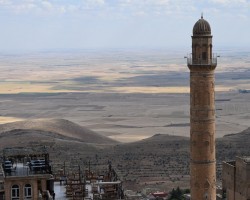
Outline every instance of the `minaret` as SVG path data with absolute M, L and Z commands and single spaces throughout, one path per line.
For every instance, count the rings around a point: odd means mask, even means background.
M 216 170 L 215 147 L 215 119 L 214 88 L 214 73 L 217 63 L 217 57 L 214 57 L 212 53 L 212 40 L 211 29 L 209 23 L 201 17 L 195 24 L 193 28 L 192 45 L 192 55 L 187 60 L 187 64 L 190 71 L 190 151 L 191 157 L 190 161 L 191 195 L 191 200 L 216 200 Z

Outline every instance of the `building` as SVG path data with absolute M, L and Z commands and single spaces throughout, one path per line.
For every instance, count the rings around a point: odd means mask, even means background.
M 190 200 L 191 199 L 191 195 L 189 194 L 184 194 L 183 196 L 185 200 Z
M 166 200 L 168 196 L 168 193 L 164 192 L 160 192 L 158 191 L 151 194 L 155 197 L 155 199 L 159 198 L 160 199 Z
M 4 174 L 3 169 L 1 164 L 0 167 L 0 200 L 3 200 L 4 198 Z
M 236 157 L 236 161 L 223 162 L 222 175 L 222 186 L 224 197 L 228 200 L 250 200 L 250 157 Z
M 0 199 L 13 200 L 26 200 L 30 199 L 34 200 L 41 199 L 52 199 L 53 197 L 54 181 L 49 160 L 49 155 L 44 147 L 39 148 L 8 148 L 3 150 L 3 156 L 0 175 Z
M 191 157 L 190 161 L 191 197 L 192 200 L 216 200 L 216 170 L 215 147 L 215 115 L 214 92 L 214 71 L 217 65 L 217 57 L 214 57 L 212 50 L 212 38 L 210 24 L 202 17 L 195 24 L 193 28 L 192 45 L 192 54 L 187 59 L 187 64 L 190 71 L 190 151 Z
M 65 176 L 66 178 L 62 183 L 66 185 L 66 197 L 70 199 L 76 200 L 80 200 L 84 199 L 89 200 L 97 200 L 101 199 L 106 200 L 111 200 L 124 199 L 124 193 L 122 187 L 122 181 L 119 180 L 117 175 L 114 169 L 112 167 L 110 162 L 107 169 L 109 170 L 93 171 L 90 168 L 90 163 L 89 165 L 89 169 L 82 172 L 80 165 L 77 171 L 72 171 Z

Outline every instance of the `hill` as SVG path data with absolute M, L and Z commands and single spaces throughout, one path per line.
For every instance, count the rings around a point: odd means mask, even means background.
M 247 129 L 239 133 L 226 135 L 224 137 L 220 138 L 217 139 L 216 142 L 217 161 L 221 162 L 225 160 L 234 160 L 235 158 L 235 156 L 250 156 L 250 128 L 247 128 Z
M 187 137 L 176 136 L 161 134 L 157 134 L 150 138 L 133 143 L 116 145 L 113 149 L 113 151 L 109 150 L 109 157 L 108 157 L 116 168 L 118 173 L 127 183 L 127 188 L 132 189 L 137 189 L 139 190 L 146 185 L 149 187 L 154 187 L 171 190 L 171 187 L 189 187 L 189 164 L 190 160 L 189 151 L 189 138 Z M 218 182 L 221 178 L 222 162 L 228 160 L 234 160 L 236 156 L 250 156 L 250 128 L 249 128 L 239 133 L 229 135 L 216 139 L 216 153 L 217 175 Z
M 10 123 L 0 125 L 0 151 L 7 147 L 27 147 L 46 146 L 47 149 L 53 162 L 54 172 L 61 168 L 63 163 L 66 162 L 66 168 L 71 169 L 86 162 L 98 152 L 102 152 L 106 148 L 114 145 L 119 143 L 107 137 L 101 135 L 86 128 L 64 119 L 41 119 L 37 120 L 33 120 Z
M 10 124 L 0 125 L 0 147 L 3 148 L 9 146 L 27 146 L 46 145 L 53 161 L 54 170 L 61 168 L 64 162 L 68 170 L 77 165 L 88 166 L 89 160 L 92 167 L 97 169 L 97 166 L 106 166 L 109 160 L 111 161 L 118 174 L 124 181 L 124 186 L 128 189 L 139 190 L 146 186 L 151 187 L 155 186 L 160 189 L 165 189 L 170 190 L 174 187 L 189 187 L 189 138 L 164 134 L 157 134 L 149 138 L 139 141 L 131 143 L 118 143 L 66 120 L 34 120 L 36 121 L 9 123 Z M 250 127 L 242 132 L 225 136 L 216 140 L 217 177 L 220 181 L 222 161 L 235 159 L 235 156 L 250 156 Z
M 0 125 L 0 137 L 5 137 L 5 139 L 14 134 L 19 135 L 23 134 L 27 134 L 32 137 L 32 131 L 36 131 L 36 138 L 39 142 L 39 137 L 42 136 L 47 135 L 47 137 L 58 138 L 62 138 L 70 140 L 75 140 L 88 143 L 103 144 L 114 144 L 119 143 L 107 137 L 105 137 L 99 134 L 84 127 L 78 125 L 70 121 L 63 119 L 38 119 L 32 120 L 22 121 L 4 124 Z M 40 134 L 38 136 L 37 134 L 40 130 Z

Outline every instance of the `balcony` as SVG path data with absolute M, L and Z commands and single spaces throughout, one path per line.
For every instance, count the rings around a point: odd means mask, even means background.
M 205 60 L 199 59 L 195 59 L 195 60 L 191 58 L 187 58 L 187 65 L 217 65 L 217 57 L 210 59 Z

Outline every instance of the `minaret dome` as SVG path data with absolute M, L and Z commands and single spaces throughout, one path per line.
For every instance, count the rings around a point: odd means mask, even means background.
M 203 20 L 203 16 L 200 17 L 202 18 L 198 20 L 195 24 L 193 28 L 193 35 L 196 36 L 211 35 L 211 30 L 210 25 L 204 18 Z

